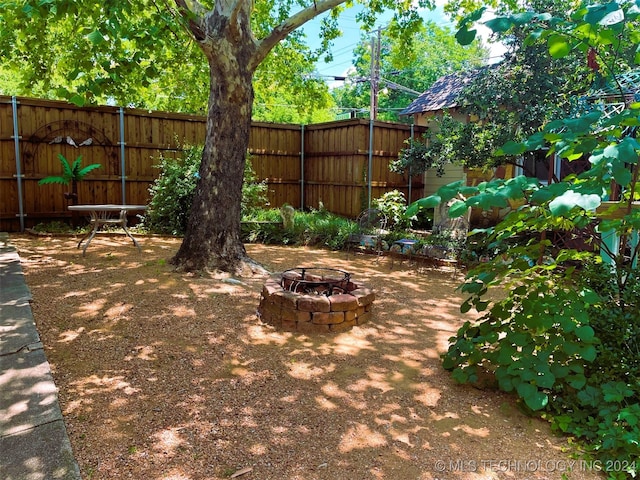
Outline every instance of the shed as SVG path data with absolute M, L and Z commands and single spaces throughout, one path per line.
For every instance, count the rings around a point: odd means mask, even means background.
M 415 124 L 432 128 L 432 119 L 447 112 L 457 120 L 465 122 L 469 121 L 469 115 L 460 111 L 458 100 L 463 89 L 471 84 L 484 71 L 489 67 L 483 67 L 476 69 L 453 73 L 442 76 L 427 90 L 414 100 L 408 107 L 401 111 L 400 115 L 413 117 Z M 475 184 L 479 181 L 486 180 L 486 175 L 474 169 L 468 169 L 460 165 L 446 165 L 444 176 L 438 177 L 435 172 L 427 171 L 425 178 L 425 196 L 433 194 L 443 185 L 463 179 L 469 184 Z

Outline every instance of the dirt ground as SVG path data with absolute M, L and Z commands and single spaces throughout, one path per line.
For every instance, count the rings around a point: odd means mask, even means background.
M 18 247 L 27 283 L 33 294 L 33 313 L 54 375 L 69 436 L 84 479 L 194 480 L 209 479 L 309 480 L 562 479 L 603 479 L 595 468 L 576 459 L 566 439 L 554 436 L 545 422 L 522 415 L 513 396 L 490 390 L 458 385 L 441 366 L 440 357 L 458 327 L 473 316 L 459 314 L 461 274 L 431 267 L 417 272 L 407 261 L 390 269 L 390 259 L 359 254 L 347 260 L 344 253 L 311 248 L 247 245 L 248 253 L 274 273 L 295 267 L 324 266 L 348 270 L 356 283 L 363 283 L 377 291 L 372 322 L 342 334 L 312 336 L 278 331 L 260 322 L 256 315 L 264 277 L 230 279 L 217 275 L 201 277 L 173 273 L 168 261 L 180 245 L 176 238 L 140 237 L 141 253 L 123 235 L 98 235 L 83 257 L 74 237 L 41 237 L 11 234 L 11 241 Z

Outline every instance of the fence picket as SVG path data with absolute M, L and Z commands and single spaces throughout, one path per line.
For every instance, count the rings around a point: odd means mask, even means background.
M 201 116 L 124 108 L 124 150 L 121 145 L 120 108 L 107 106 L 79 107 L 65 102 L 19 97 L 17 101 L 20 143 L 20 167 L 22 178 L 23 215 L 20 215 L 16 174 L 17 168 L 13 134 L 12 97 L 0 96 L 0 231 L 20 231 L 24 226 L 31 227 L 38 223 L 71 217 L 62 194 L 67 188 L 61 185 L 40 186 L 37 182 L 45 177 L 62 173 L 57 155 L 61 152 L 70 162 L 83 155 L 83 164 L 100 163 L 102 167 L 92 172 L 79 186 L 79 198 L 82 203 L 119 203 L 124 189 L 127 203 L 144 204 L 149 202 L 149 187 L 158 175 L 157 165 L 161 155 L 176 157 L 183 145 L 195 145 L 204 142 L 206 118 Z M 267 181 L 269 203 L 275 208 L 287 203 L 297 208 L 319 208 L 320 201 L 328 211 L 354 218 L 366 203 L 369 120 L 352 119 L 335 122 L 301 126 L 253 122 L 249 148 L 254 169 L 259 179 Z M 398 155 L 405 139 L 411 135 L 410 125 L 374 122 L 374 140 L 372 190 L 374 198 L 395 187 L 407 194 L 407 179 L 388 170 L 388 163 Z M 423 179 L 414 177 L 412 187 L 413 198 L 419 198 L 424 189 Z M 414 136 L 419 136 L 424 129 L 414 126 Z M 304 145 L 304 173 L 301 169 L 302 145 Z M 124 173 L 122 169 L 121 148 L 124 152 Z M 305 191 L 301 192 L 302 177 Z

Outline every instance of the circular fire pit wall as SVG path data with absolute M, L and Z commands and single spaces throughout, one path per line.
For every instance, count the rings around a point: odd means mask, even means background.
M 334 268 L 296 268 L 271 276 L 264 285 L 260 304 L 258 308 L 258 315 L 262 321 L 282 330 L 309 333 L 318 333 L 341 332 L 349 330 L 354 326 L 366 323 L 371 318 L 371 310 L 375 295 L 371 289 L 353 282 L 349 273 Z

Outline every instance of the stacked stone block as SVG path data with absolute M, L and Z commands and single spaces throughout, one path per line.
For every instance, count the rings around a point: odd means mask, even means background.
M 280 274 L 269 277 L 263 288 L 260 304 L 258 308 L 258 315 L 261 321 L 272 325 L 280 330 L 308 333 L 328 333 L 349 331 L 354 325 L 362 325 L 370 320 L 372 307 L 375 296 L 374 292 L 369 288 L 350 282 L 344 293 L 335 293 L 331 295 L 299 293 L 283 289 L 280 283 Z

